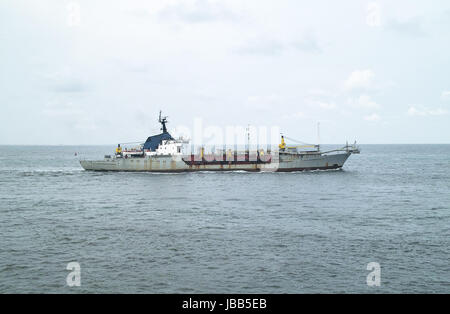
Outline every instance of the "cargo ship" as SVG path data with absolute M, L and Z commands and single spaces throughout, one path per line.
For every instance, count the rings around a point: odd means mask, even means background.
M 175 139 L 167 130 L 167 117 L 162 117 L 160 111 L 159 120 L 162 133 L 148 137 L 146 141 L 131 149 L 123 148 L 119 143 L 113 155 L 105 155 L 102 160 L 80 160 L 80 164 L 85 170 L 96 171 L 130 171 L 153 172 L 185 172 L 208 171 L 238 171 L 261 172 L 285 172 L 341 169 L 351 154 L 359 154 L 360 150 L 355 144 L 328 151 L 320 151 L 320 145 L 312 145 L 290 146 L 286 144 L 285 137 L 281 135 L 281 142 L 275 149 L 271 148 L 239 151 L 226 148 L 209 153 L 205 153 L 205 148 L 201 146 L 197 153 L 186 153 L 191 148 L 189 140 L 181 138 Z

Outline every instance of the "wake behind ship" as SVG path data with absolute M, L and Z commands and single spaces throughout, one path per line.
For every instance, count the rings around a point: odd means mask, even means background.
M 286 145 L 284 137 L 281 137 L 281 143 L 277 149 L 257 149 L 253 151 L 248 150 L 242 151 L 226 149 L 218 150 L 212 153 L 206 153 L 203 146 L 197 154 L 186 153 L 190 145 L 189 141 L 180 138 L 176 139 L 171 136 L 166 127 L 167 117 L 162 117 L 160 112 L 159 121 L 162 133 L 148 137 L 145 142 L 132 149 L 123 149 L 119 144 L 114 155 L 106 155 L 103 160 L 80 160 L 80 164 L 85 170 L 100 171 L 135 171 L 158 172 L 184 172 L 207 171 L 247 171 L 258 172 L 262 171 L 273 172 L 287 172 L 311 170 L 322 170 L 341 169 L 351 154 L 358 154 L 359 150 L 355 145 L 351 146 L 347 145 L 343 148 L 325 152 L 320 151 L 320 146 L 316 145 L 290 146 Z M 301 150 L 309 147 L 315 150 Z

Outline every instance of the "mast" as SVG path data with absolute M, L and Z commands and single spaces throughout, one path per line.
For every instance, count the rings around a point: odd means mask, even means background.
M 250 126 L 249 123 L 246 130 L 247 132 L 247 152 L 249 155 L 250 149 Z
M 162 116 L 162 112 L 160 109 L 159 118 L 159 123 L 163 124 L 162 125 L 162 128 L 160 129 L 164 132 L 162 133 L 167 133 L 166 123 L 168 122 L 167 120 L 167 116 Z
M 317 125 L 317 148 L 319 152 L 320 150 L 320 122 L 318 122 Z

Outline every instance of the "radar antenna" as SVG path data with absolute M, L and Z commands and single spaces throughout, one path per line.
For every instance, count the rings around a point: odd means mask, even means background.
M 167 133 L 166 123 L 168 122 L 167 119 L 169 117 L 165 116 L 162 116 L 162 113 L 160 109 L 159 118 L 159 123 L 163 124 L 162 125 L 162 128 L 160 129 L 164 132 L 162 133 Z

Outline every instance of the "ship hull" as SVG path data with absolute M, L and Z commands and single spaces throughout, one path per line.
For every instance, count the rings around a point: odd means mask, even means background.
M 324 155 L 325 154 L 286 154 L 282 153 L 274 155 L 270 163 L 250 162 L 224 162 L 216 163 L 206 162 L 188 163 L 180 156 L 156 156 L 140 158 L 115 158 L 95 161 L 87 160 L 80 160 L 80 164 L 85 170 L 96 171 L 122 171 L 145 172 L 164 172 L 168 173 L 185 172 L 210 171 L 238 171 L 261 172 L 289 172 L 300 171 L 340 169 L 351 154 L 349 151 L 344 153 Z

